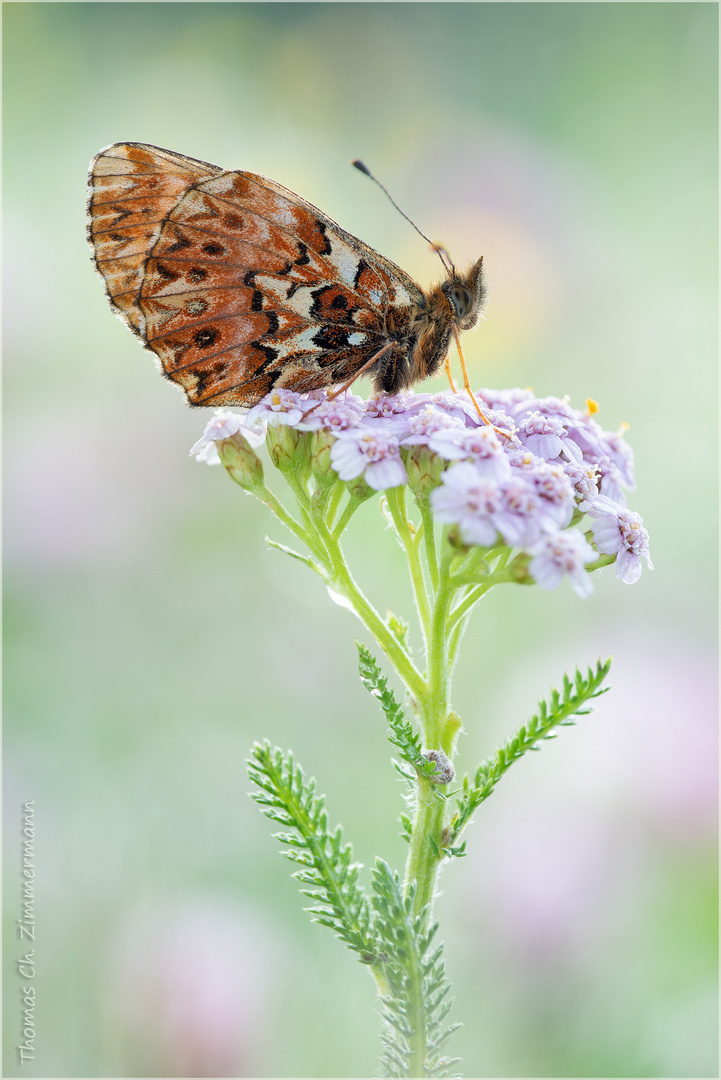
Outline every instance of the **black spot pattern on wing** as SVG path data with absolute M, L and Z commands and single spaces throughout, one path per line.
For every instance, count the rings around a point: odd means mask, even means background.
M 298 241 L 297 245 L 301 255 L 294 261 L 296 266 L 308 265 L 310 263 L 310 259 L 308 255 L 308 248 L 302 241 Z
M 210 347 L 218 340 L 219 332 L 215 327 L 205 327 L 195 332 L 193 339 L 196 346 L 200 349 L 205 349 Z
M 326 324 L 314 334 L 312 340 L 314 344 L 325 350 L 337 352 L 342 349 L 353 348 L 348 339 L 350 333 L 354 333 L 354 331 L 349 331 L 345 328 L 331 324 Z
M 310 310 L 310 317 L 321 321 L 351 323 L 353 314 L 362 306 L 355 301 L 353 295 L 343 286 L 335 284 L 319 287 L 311 293 L 313 300 Z
M 156 263 L 156 272 L 162 279 L 169 283 L 177 281 L 181 276 L 181 274 L 167 267 L 160 263 Z
M 176 242 L 166 249 L 166 254 L 176 253 L 189 247 L 192 247 L 192 241 L 186 237 L 179 233 L 178 233 Z

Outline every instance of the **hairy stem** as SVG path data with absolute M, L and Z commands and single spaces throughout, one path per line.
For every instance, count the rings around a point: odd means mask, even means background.
M 448 641 L 446 625 L 449 609 L 455 589 L 449 570 L 456 554 L 446 542 L 439 570 L 439 581 L 432 614 L 428 644 L 428 692 L 417 702 L 423 729 L 424 742 L 427 748 L 440 749 L 450 756 L 459 722 L 449 719 L 449 691 L 450 671 L 448 659 Z M 442 859 L 442 835 L 445 812 L 445 802 L 436 785 L 424 777 L 418 776 L 417 801 L 411 836 L 404 887 L 408 896 L 411 883 L 415 883 L 414 913 L 419 915 L 425 908 L 430 921 L 437 875 Z
M 331 534 L 333 541 L 337 540 L 347 526 L 353 515 L 361 504 L 361 500 L 356 499 L 349 495 L 348 501 L 345 506 L 340 517 L 334 527 Z
M 438 587 L 439 581 L 438 559 L 436 554 L 434 519 L 431 511 L 429 498 L 417 494 L 416 500 L 421 516 L 426 556 L 432 587 L 435 593 Z
M 447 624 L 449 630 L 453 631 L 457 625 L 464 617 L 492 586 L 488 583 L 471 588 L 466 595 L 449 614 Z
M 445 802 L 433 782 L 418 776 L 417 804 L 413 821 L 410 847 L 405 870 L 404 895 L 408 896 L 412 885 L 416 885 L 412 912 L 418 916 L 427 906 L 428 913 L 426 926 L 430 920 L 437 875 L 442 857 L 441 850 L 445 808 Z
M 414 697 L 423 698 L 427 690 L 425 680 L 413 663 L 408 654 L 355 582 L 347 565 L 339 542 L 330 532 L 324 521 L 318 519 L 315 524 L 327 547 L 330 561 L 329 571 L 335 587 L 347 599 L 358 616 L 375 638 Z
M 430 610 L 427 590 L 417 546 L 412 534 L 405 507 L 405 488 L 397 487 L 386 491 L 388 506 L 391 513 L 396 530 L 407 556 L 414 597 L 424 640 L 424 645 L 427 649 L 427 629 L 430 617 Z
M 253 494 L 270 509 L 280 521 L 304 543 L 323 564 L 327 565 L 327 555 L 322 546 L 318 544 L 312 530 L 307 528 L 292 517 L 269 488 L 264 486 L 255 490 Z

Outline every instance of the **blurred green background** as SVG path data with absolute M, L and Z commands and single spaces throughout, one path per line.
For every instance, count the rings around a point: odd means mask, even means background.
M 352 616 L 332 604 L 311 574 L 263 545 L 269 517 L 224 476 L 187 458 L 207 416 L 190 410 L 107 306 L 84 241 L 86 164 L 99 148 L 119 140 L 146 141 L 222 165 L 266 173 L 303 195 L 426 284 L 439 277 L 437 259 L 348 160 L 362 157 L 427 233 L 446 244 L 459 264 L 484 254 L 491 295 L 486 321 L 464 340 L 474 384 L 599 400 L 604 428 L 629 422 L 639 489 L 629 499 L 649 528 L 655 568 L 631 589 L 604 570 L 592 598 L 514 589 L 491 596 L 467 634 L 453 702 L 465 721 L 459 769 L 469 770 L 530 713 L 565 669 L 614 653 L 613 687 L 592 716 L 510 772 L 469 833 L 469 856 L 444 870 L 437 904 L 461 1029 L 452 1042 L 466 1076 L 717 1076 L 715 630 L 717 5 L 711 4 L 274 4 L 4 4 L 6 537 L 5 642 L 5 1076 L 369 1076 L 376 1068 L 378 1023 L 369 976 L 323 929 L 311 925 L 266 821 L 248 799 L 244 760 L 255 738 L 293 747 L 367 865 L 379 853 L 398 866 L 405 855 L 394 819 L 402 807 L 379 712 L 357 679 Z M 34 798 L 37 832 L 37 1057 L 20 1069 L 19 943 L 21 804 Z M 410 613 L 401 559 L 371 502 L 359 514 L 348 546 L 362 584 L 379 606 Z

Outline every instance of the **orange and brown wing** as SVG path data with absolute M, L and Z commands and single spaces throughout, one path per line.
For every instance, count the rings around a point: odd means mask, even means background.
M 252 405 L 277 385 L 306 391 L 348 379 L 388 342 L 388 313 L 396 334 L 423 296 L 406 274 L 295 194 L 261 176 L 244 172 L 223 172 L 208 165 L 152 148 L 121 144 L 104 154 L 146 153 L 152 160 L 158 214 L 139 235 L 131 231 L 121 239 L 135 246 L 132 252 L 97 259 L 110 290 L 109 273 L 113 275 L 112 298 L 160 360 L 165 374 L 184 389 L 191 405 Z M 111 264 L 118 257 L 124 261 L 120 274 Z M 104 204 L 91 200 L 91 215 Z M 133 275 L 124 286 L 119 274 Z M 135 182 L 148 186 L 141 172 Z M 136 202 L 134 191 L 125 200 Z
M 145 339 L 145 317 L 138 302 L 147 259 L 168 215 L 189 188 L 200 179 L 223 172 L 218 167 L 155 147 L 137 143 L 118 143 L 99 152 L 90 166 L 88 210 L 88 238 L 92 247 L 95 266 L 104 279 L 109 300 L 130 328 Z

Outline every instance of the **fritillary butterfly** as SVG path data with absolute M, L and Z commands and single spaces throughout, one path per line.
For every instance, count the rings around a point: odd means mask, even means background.
M 253 405 L 277 386 L 303 392 L 351 383 L 360 373 L 371 375 L 376 390 L 394 394 L 436 373 L 446 358 L 451 336 L 476 325 L 485 294 L 481 258 L 462 274 L 449 263 L 447 280 L 425 292 L 405 272 L 299 196 L 266 177 L 243 171 L 231 171 L 157 147 L 138 143 L 117 143 L 101 151 L 92 162 L 89 179 L 88 232 L 96 268 L 105 280 L 107 295 L 116 312 L 159 359 L 164 374 L 182 387 L 191 406 Z

